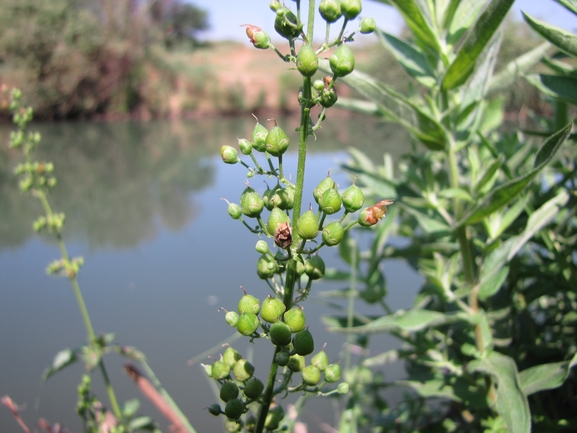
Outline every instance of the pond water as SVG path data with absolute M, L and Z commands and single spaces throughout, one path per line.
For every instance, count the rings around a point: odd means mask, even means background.
M 241 294 L 240 285 L 262 300 L 270 291 L 256 275 L 256 237 L 227 215 L 224 198 L 237 202 L 244 185 L 246 170 L 239 165 L 227 166 L 220 161 L 219 150 L 222 144 L 236 144 L 236 137 L 249 137 L 255 121 L 243 118 L 108 124 L 89 123 L 33 124 L 44 136 L 36 156 L 55 162 L 58 185 L 49 197 L 55 210 L 67 213 L 64 237 L 72 256 L 82 255 L 85 260 L 79 279 L 96 333 L 116 333 L 118 344 L 134 346 L 145 353 L 157 376 L 199 432 L 222 431 L 222 418 L 211 417 L 204 408 L 218 400 L 200 366 L 200 362 L 211 362 L 208 356 L 190 366 L 189 360 L 213 348 L 214 357 L 223 350 L 218 344 L 235 334 L 217 310 L 221 306 L 233 310 Z M 0 156 L 0 395 L 9 395 L 22 409 L 22 416 L 32 427 L 39 417 L 65 425 L 75 432 L 81 431 L 81 422 L 75 413 L 76 391 L 84 366 L 76 364 L 42 383 L 41 375 L 59 350 L 78 347 L 85 341 L 85 330 L 68 280 L 45 275 L 46 264 L 59 257 L 58 248 L 50 238 L 34 234 L 30 224 L 40 213 L 40 206 L 33 198 L 21 195 L 12 171 L 20 155 L 7 149 L 7 125 L 0 128 L 1 147 Z M 375 162 L 381 161 L 384 150 L 398 157 L 408 140 L 401 130 L 364 119 L 330 118 L 310 147 L 305 202 L 312 201 L 311 189 L 326 175 L 328 169 L 341 186 L 351 183 L 338 166 L 347 159 L 346 148 L 351 145 L 366 151 Z M 332 312 L 314 292 L 341 286 L 319 282 L 306 306 L 308 322 L 320 348 L 325 341 L 330 360 L 338 360 L 345 337 L 325 332 L 319 317 Z M 421 280 L 401 262 L 385 266 L 391 307 L 408 307 Z M 122 369 L 124 360 L 112 354 L 104 358 L 120 402 L 136 397 L 142 402 L 141 412 L 153 416 L 166 431 L 166 423 L 158 412 L 146 402 Z M 266 377 L 272 345 L 262 340 L 251 346 L 243 339 L 232 344 L 246 356 L 251 356 L 261 379 Z M 321 431 L 320 422 L 334 422 L 329 404 L 315 401 L 303 416 L 309 424 L 309 432 Z M 0 431 L 8 433 L 21 431 L 5 408 L 0 408 Z M 290 151 L 285 158 L 285 174 L 295 177 L 296 153 Z M 373 351 L 380 352 L 398 344 L 390 338 L 376 338 Z M 98 374 L 93 374 L 93 389 L 106 405 L 107 400 Z M 345 266 L 331 250 L 323 255 L 329 266 Z M 402 366 L 394 366 L 384 373 L 391 379 L 402 375 Z M 295 119 L 283 119 L 279 122 L 288 132 L 297 126 Z M 253 179 L 251 185 L 262 191 L 265 187 L 261 180 Z M 363 312 L 378 311 L 359 305 Z

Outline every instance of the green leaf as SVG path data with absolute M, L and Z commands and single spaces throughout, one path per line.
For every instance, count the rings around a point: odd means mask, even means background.
M 442 25 L 443 29 L 448 30 L 451 26 L 452 23 L 458 7 L 461 2 L 461 0 L 450 0 L 450 2 L 444 13 L 442 21 Z
M 46 369 L 43 374 L 43 380 L 45 381 L 54 374 L 62 370 L 66 367 L 73 364 L 79 360 L 78 350 L 65 349 L 57 353 L 53 361 L 51 366 Z
M 514 0 L 492 0 L 483 12 L 468 35 L 466 41 L 459 51 L 456 58 L 449 67 L 443 80 L 442 87 L 445 90 L 453 89 L 463 84 L 471 74 L 479 57 L 491 39 L 505 17 Z
M 480 300 L 483 301 L 490 297 L 499 291 L 508 276 L 509 268 L 508 266 L 503 266 L 503 267 L 494 272 L 492 272 L 486 277 L 481 279 L 480 284 L 478 295 Z
M 414 0 L 389 0 L 399 11 L 403 17 L 407 25 L 415 36 L 425 45 L 431 48 L 436 53 L 441 53 L 442 51 L 439 41 L 430 23 L 426 18 L 418 3 Z
M 472 202 L 473 200 L 471 196 L 468 192 L 461 188 L 448 188 L 442 190 L 438 193 L 439 197 L 452 199 L 456 198 L 467 201 Z
M 555 0 L 555 1 L 563 6 L 573 13 L 577 15 L 577 1 L 575 0 Z
M 526 76 L 527 80 L 544 94 L 556 99 L 577 105 L 577 79 L 572 77 L 541 74 L 534 74 Z
M 339 250 L 340 256 L 346 263 L 355 268 L 359 267 L 359 249 L 357 244 L 355 240 L 350 235 L 350 231 L 347 230 L 338 246 Z
M 522 389 L 527 396 L 540 391 L 557 388 L 563 384 L 569 375 L 571 368 L 577 365 L 577 353 L 570 361 L 566 361 L 554 363 L 542 364 L 526 369 L 519 373 L 519 377 Z
M 496 179 L 496 174 L 499 169 L 504 162 L 505 156 L 500 154 L 499 157 L 495 160 L 488 166 L 480 180 L 474 185 L 473 191 L 476 193 L 480 191 L 486 190 L 491 187 Z
M 441 235 L 449 233 L 452 228 L 442 220 L 433 218 L 429 216 L 425 213 L 416 208 L 406 205 L 402 207 L 405 211 L 414 216 L 417 220 L 420 226 L 426 233 L 431 234 Z
M 430 88 L 434 86 L 437 81 L 424 53 L 418 49 L 416 45 L 411 45 L 392 35 L 381 30 L 377 30 L 377 34 L 382 43 L 390 50 L 399 63 L 405 70 L 410 75 L 426 87 Z
M 535 158 L 533 169 L 524 175 L 503 184 L 496 188 L 486 196 L 462 219 L 453 226 L 453 230 L 467 224 L 473 224 L 479 222 L 507 204 L 520 194 L 553 157 L 559 148 L 567 138 L 572 128 L 572 123 L 569 123 L 563 128 L 548 138 L 539 150 Z
M 577 37 L 563 29 L 550 25 L 542 21 L 538 20 L 523 12 L 522 12 L 525 20 L 529 25 L 531 27 L 544 38 L 562 50 L 574 56 L 577 56 Z
M 479 392 L 478 388 L 472 387 L 470 382 L 461 378 L 457 378 L 453 383 L 449 383 L 446 379 L 434 379 L 423 382 L 412 380 L 402 380 L 394 382 L 396 385 L 407 386 L 416 391 L 421 397 L 428 398 L 444 398 L 480 409 L 487 408 L 486 400 L 482 392 Z
M 530 433 L 531 429 L 531 418 L 527 398 L 522 389 L 520 384 L 520 380 L 516 365 L 513 359 L 497 352 L 491 352 L 486 358 L 469 362 L 469 371 L 481 371 L 491 375 L 497 380 L 497 401 L 496 408 L 507 424 L 507 431 L 513 433 Z

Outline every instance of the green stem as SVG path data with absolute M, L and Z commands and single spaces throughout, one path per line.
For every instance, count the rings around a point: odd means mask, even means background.
M 350 282 L 350 286 L 348 294 L 347 324 L 347 329 L 351 330 L 353 326 L 354 314 L 354 306 L 356 291 L 356 279 L 357 265 L 358 265 L 356 260 L 357 256 L 356 254 L 351 254 L 351 262 L 350 267 L 351 271 Z M 345 359 L 345 372 L 349 371 L 351 362 L 351 352 L 350 348 L 354 339 L 353 333 L 347 333 L 347 345 Z

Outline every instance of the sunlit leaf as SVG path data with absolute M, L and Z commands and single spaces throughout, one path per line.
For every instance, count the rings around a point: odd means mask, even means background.
M 418 4 L 415 0 L 389 0 L 399 11 L 405 20 L 407 25 L 415 36 L 425 45 L 431 48 L 435 52 L 440 53 L 441 49 L 440 44 L 430 22 L 426 18 Z
M 577 353 L 570 361 L 566 361 L 554 363 L 542 364 L 524 370 L 519 373 L 520 382 L 523 390 L 527 396 L 540 391 L 557 388 L 563 384 L 568 377 L 571 369 L 577 364 Z
M 46 369 L 43 374 L 43 380 L 46 380 L 54 374 L 60 371 L 66 367 L 73 364 L 79 360 L 78 354 L 77 350 L 66 349 L 57 353 L 53 361 L 51 366 Z
M 577 56 L 577 36 L 558 27 L 546 23 L 542 21 L 538 20 L 523 12 L 522 12 L 525 20 L 529 25 L 531 27 L 544 38 L 562 50 L 574 56 Z
M 575 0 L 553 0 L 555 1 L 563 6 L 573 13 L 577 15 L 577 1 Z

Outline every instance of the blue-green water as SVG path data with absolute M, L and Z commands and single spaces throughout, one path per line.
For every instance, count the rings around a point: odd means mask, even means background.
M 254 272 L 258 253 L 253 249 L 257 239 L 237 221 L 231 219 L 221 198 L 237 202 L 245 181 L 246 170 L 239 165 L 227 166 L 220 161 L 219 151 L 221 144 L 236 144 L 236 137 L 248 137 L 255 122 L 250 118 L 106 124 L 80 123 L 34 125 L 44 135 L 37 157 L 55 162 L 58 185 L 50 196 L 55 210 L 67 213 L 64 237 L 72 255 L 83 255 L 86 263 L 78 277 L 97 333 L 116 332 L 118 344 L 134 346 L 144 352 L 156 374 L 199 432 L 222 431 L 221 420 L 210 416 L 204 408 L 217 401 L 198 363 L 191 365 L 186 362 L 234 334 L 217 307 L 234 309 L 243 288 L 263 299 L 270 291 Z M 23 408 L 22 415 L 31 428 L 41 416 L 53 423 L 59 422 L 78 433 L 82 427 L 75 413 L 76 391 L 83 369 L 80 363 L 41 383 L 42 372 L 60 349 L 77 347 L 85 341 L 85 330 L 68 280 L 46 276 L 44 268 L 60 255 L 52 239 L 34 234 L 30 224 L 41 212 L 34 198 L 20 195 L 12 170 L 20 158 L 17 152 L 7 151 L 7 127 L 1 127 L 0 164 L 0 395 L 8 395 Z M 338 166 L 348 158 L 345 149 L 351 145 L 365 150 L 377 164 L 385 150 L 397 156 L 408 143 L 400 131 L 365 120 L 340 118 L 329 120 L 310 147 L 305 203 L 313 200 L 310 192 L 332 167 L 331 174 L 343 188 L 350 182 Z M 336 361 L 346 338 L 325 332 L 319 317 L 332 311 L 315 296 L 315 291 L 342 286 L 319 282 L 304 310 L 319 347 L 326 341 L 328 355 Z M 385 269 L 391 307 L 408 307 L 420 280 L 402 262 Z M 120 401 L 138 397 L 142 403 L 142 412 L 152 416 L 166 429 L 166 423 L 155 409 L 147 404 L 122 369 L 123 360 L 114 354 L 104 358 Z M 265 379 L 273 347 L 265 340 L 253 345 L 239 339 L 232 344 L 247 356 L 252 354 L 258 378 Z M 309 424 L 309 432 L 320 431 L 319 422 L 333 422 L 329 403 L 315 402 L 303 417 Z M 7 410 L 0 408 L 0 431 L 21 432 Z M 295 176 L 296 154 L 290 151 L 285 158 L 285 174 Z M 92 374 L 96 393 L 106 405 L 107 401 L 98 373 Z M 392 339 L 375 339 L 375 353 L 394 346 Z M 322 255 L 330 266 L 343 266 L 334 252 L 328 251 Z M 284 119 L 279 123 L 289 131 L 296 127 L 295 120 Z M 266 187 L 261 179 L 251 179 L 251 185 L 262 192 Z M 392 377 L 402 374 L 400 365 L 385 373 Z M 360 305 L 364 312 L 379 312 Z

